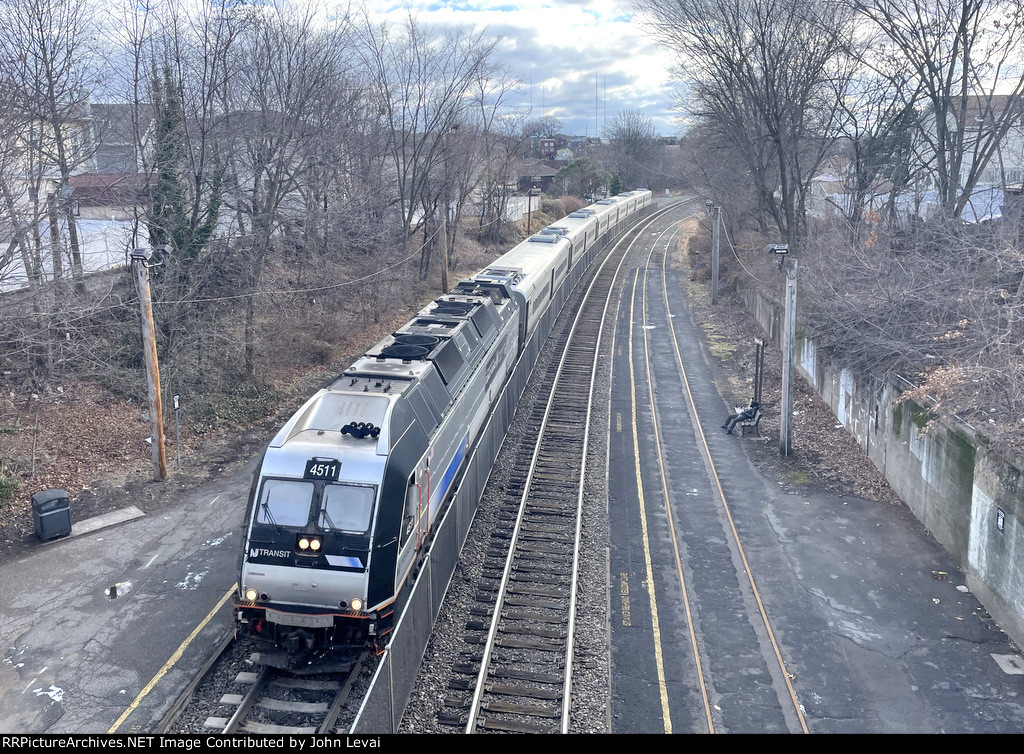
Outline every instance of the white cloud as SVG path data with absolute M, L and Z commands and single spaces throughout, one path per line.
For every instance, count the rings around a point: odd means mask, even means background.
M 434 25 L 455 25 L 484 27 L 503 38 L 498 50 L 500 60 L 511 67 L 528 86 L 518 105 L 533 108 L 534 116 L 552 115 L 560 119 L 568 131 L 592 134 L 622 109 L 639 110 L 652 119 L 663 134 L 674 133 L 669 74 L 670 56 L 653 46 L 640 21 L 627 5 L 613 0 L 562 1 L 558 0 L 526 0 L 518 2 L 483 0 L 396 3 L 385 0 L 366 0 L 366 8 L 377 21 L 400 22 L 410 10 L 420 21 Z

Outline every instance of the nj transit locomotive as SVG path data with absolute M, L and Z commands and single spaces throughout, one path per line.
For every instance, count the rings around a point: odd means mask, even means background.
M 529 358 L 534 358 L 551 322 L 601 246 L 653 202 L 650 191 L 638 190 L 604 200 L 571 214 L 513 248 L 481 272 L 423 309 L 408 323 L 376 345 L 298 410 L 273 438 L 254 477 L 247 510 L 236 614 L 237 621 L 278 648 L 262 657 L 266 664 L 293 665 L 299 659 L 369 642 L 387 643 L 418 563 L 431 544 L 431 533 L 457 484 L 464 465 L 504 383 L 529 342 Z

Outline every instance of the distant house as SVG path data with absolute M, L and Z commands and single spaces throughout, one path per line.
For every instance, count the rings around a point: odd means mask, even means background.
M 59 152 L 55 131 L 51 124 L 41 121 L 34 121 L 27 124 L 12 148 L 3 157 L 3 178 L 15 209 L 30 217 L 44 209 L 53 197 L 62 202 L 67 196 L 66 187 L 61 185 L 62 175 L 57 156 Z M 62 122 L 63 152 L 66 165 L 74 175 L 89 169 L 90 121 L 87 108 L 76 108 L 75 113 Z
M 85 171 L 73 176 L 69 182 L 71 190 L 70 199 L 74 205 L 76 214 L 85 219 L 122 221 L 137 218 L 147 202 L 148 186 L 144 175 L 141 151 L 152 120 L 152 108 L 144 104 L 137 113 L 131 104 L 94 104 L 89 107 L 91 155 L 84 167 Z
M 147 176 L 140 173 L 126 173 L 85 173 L 71 177 L 69 182 L 72 189 L 71 198 L 77 215 L 85 219 L 122 221 L 136 218 L 147 204 L 148 198 Z
M 538 188 L 545 193 L 549 193 L 554 177 L 561 166 L 548 161 L 529 158 L 520 161 L 517 168 L 518 178 L 517 183 L 519 192 L 524 193 L 533 188 Z
M 40 162 L 38 154 L 56 154 L 56 148 L 47 143 L 52 137 L 46 128 L 33 124 L 26 134 L 25 149 L 11 173 L 16 204 L 29 218 L 53 195 L 61 205 L 71 203 L 76 215 L 94 219 L 126 219 L 127 208 L 144 206 L 145 200 L 145 184 L 138 179 L 142 167 L 139 155 L 139 145 L 151 119 L 147 111 L 138 123 L 133 123 L 133 106 L 121 104 L 84 105 L 74 118 L 65 123 L 66 145 L 70 152 L 71 175 L 64 186 L 56 163 Z
M 811 179 L 806 202 L 806 210 L 809 217 L 818 218 L 831 214 L 845 214 L 849 209 L 850 201 L 846 185 L 836 174 L 829 172 L 824 172 Z
M 600 147 L 602 143 L 600 138 L 585 136 L 572 136 L 567 143 L 567 147 L 572 150 L 576 156 L 585 156 L 589 150 Z
M 141 118 L 134 117 L 135 109 L 127 104 L 84 104 L 62 123 L 67 174 L 63 175 L 54 155 L 58 153 L 54 130 L 47 123 L 29 123 L 17 150 L 8 153 L 4 171 L 14 216 L 10 224 L 0 229 L 0 243 L 9 243 L 17 227 L 35 237 L 33 247 L 39 259 L 34 264 L 45 277 L 67 269 L 72 255 L 67 228 L 73 220 L 77 231 L 77 250 L 86 273 L 125 263 L 125 251 L 139 244 L 139 221 L 147 202 L 147 185 L 139 153 L 151 121 L 150 107 L 144 108 Z M 28 277 L 19 254 L 2 267 L 3 289 L 12 289 L 27 284 Z M 59 250 L 63 264 L 58 266 L 53 251 Z M 55 233 L 51 233 L 52 218 L 56 218 Z
M 965 208 L 964 221 L 972 222 L 1001 217 L 1000 203 L 1016 211 L 1024 185 L 1024 97 L 1007 95 L 957 97 L 949 109 L 946 120 L 951 140 L 963 139 L 963 163 L 960 167 L 959 184 L 963 187 L 975 171 L 975 158 L 979 151 L 986 151 L 994 137 L 999 137 L 990 158 L 978 175 L 970 203 L 976 206 Z M 926 142 L 934 142 L 936 138 L 936 120 L 933 116 L 925 119 Z M 933 183 L 927 183 L 918 189 L 925 197 L 925 205 L 939 203 L 936 196 L 933 201 L 928 195 L 935 187 Z M 990 195 L 993 190 L 999 194 L 1000 201 L 993 200 Z M 922 158 L 927 160 L 929 156 L 926 151 Z M 976 209 L 979 204 L 984 206 L 983 210 Z M 987 197 L 983 201 L 979 195 Z
M 141 106 L 136 122 L 135 109 L 129 104 L 95 104 L 90 107 L 92 139 L 93 143 L 92 172 L 100 174 L 139 173 L 143 168 L 140 152 L 140 145 L 145 143 L 152 117 L 152 108 L 148 105 Z
M 961 172 L 961 182 L 965 181 L 972 166 L 973 147 L 982 139 L 990 135 L 997 126 L 1008 118 L 1009 126 L 1004 136 L 1000 139 L 993 156 L 979 178 L 978 184 L 1002 188 L 1019 188 L 1024 180 L 1024 99 L 1019 97 L 1015 99 L 1008 95 L 996 95 L 989 97 L 974 96 L 966 98 L 962 116 L 965 142 L 967 146 L 965 163 Z M 951 127 L 958 128 L 954 122 Z

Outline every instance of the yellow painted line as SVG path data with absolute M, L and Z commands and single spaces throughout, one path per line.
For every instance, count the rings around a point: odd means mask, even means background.
M 715 729 L 711 709 L 692 612 L 688 595 L 688 591 L 680 554 L 677 534 L 667 482 L 660 427 L 654 396 L 654 390 L 650 367 L 651 360 L 646 316 L 647 308 L 647 277 L 646 273 L 643 285 L 644 337 L 644 360 L 648 364 L 647 377 L 649 404 L 651 409 L 656 451 L 664 501 L 672 542 L 678 577 L 682 594 L 692 651 L 709 733 L 716 733 Z M 656 244 L 654 244 L 648 257 L 647 268 L 649 268 Z M 670 229 L 666 229 L 658 240 L 659 242 Z
M 166 673 L 179 661 L 190 644 L 231 596 L 236 592 L 237 582 L 224 595 L 217 604 L 195 628 L 161 668 L 107 732 L 109 734 L 116 733 L 118 729 Z
M 801 727 L 803 733 L 809 733 L 802 709 L 791 682 L 792 677 L 787 670 L 754 579 L 736 528 L 704 433 L 699 420 L 699 416 L 682 359 L 669 302 L 666 270 L 667 260 L 667 247 L 662 269 L 662 279 L 665 296 L 665 304 L 677 363 L 694 419 L 694 425 L 701 441 L 713 481 L 726 516 L 740 557 L 761 617 Z
M 653 569 L 641 470 L 637 416 L 636 384 L 634 366 L 633 330 L 636 290 L 636 284 L 639 272 L 639 267 L 636 272 L 631 297 L 629 328 L 629 366 L 631 389 L 632 423 L 635 469 L 639 502 L 647 586 L 651 615 L 657 673 L 665 734 L 671 734 L 672 730 L 664 665 L 664 658 L 655 593 Z

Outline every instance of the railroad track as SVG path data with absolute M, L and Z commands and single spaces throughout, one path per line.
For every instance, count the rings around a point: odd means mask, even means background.
M 464 636 L 465 648 L 455 669 L 462 676 L 453 682 L 438 718 L 443 725 L 464 726 L 465 732 L 568 733 L 570 719 L 576 595 L 581 519 L 592 396 L 605 315 L 618 272 L 636 236 L 668 207 L 650 216 L 614 245 L 595 274 L 570 329 L 558 367 L 544 375 L 538 393 L 548 397 L 535 403 L 529 423 L 537 428 L 536 444 L 524 443 L 517 451 L 514 466 L 498 518 L 503 522 L 494 532 L 477 586 L 476 601 Z
M 348 673 L 325 674 L 312 677 L 296 676 L 265 666 L 256 672 L 239 672 L 234 682 L 243 692 L 236 694 L 223 694 L 219 703 L 225 708 L 234 710 L 229 717 L 208 717 L 205 724 L 206 728 L 225 734 L 243 733 L 256 734 L 325 734 L 333 732 L 340 712 L 351 692 L 353 680 L 357 677 L 363 658 L 359 658 Z
M 713 701 L 714 691 L 707 688 L 715 676 L 725 685 L 727 672 L 735 672 L 735 655 L 730 655 L 722 667 L 722 658 L 702 647 L 694 629 L 703 623 L 725 625 L 746 611 L 751 632 L 746 648 L 761 655 L 765 673 L 770 680 L 758 708 L 769 710 L 777 699 L 779 716 L 770 722 L 792 732 L 809 733 L 802 705 L 798 699 L 772 623 L 760 593 L 732 512 L 732 505 L 724 489 L 704 427 L 717 425 L 717 417 L 701 419 L 697 400 L 694 395 L 670 303 L 668 276 L 671 235 L 663 247 L 659 272 L 654 262 L 655 245 L 634 281 L 633 300 L 635 304 L 639 286 L 642 335 L 638 344 L 639 360 L 646 365 L 646 386 L 651 426 L 657 444 L 650 464 L 658 469 L 664 511 L 673 511 L 662 448 L 674 447 L 663 432 L 653 376 L 660 353 L 662 367 L 657 379 L 665 394 L 677 394 L 673 377 L 679 381 L 678 391 L 684 398 L 696 441 L 695 446 L 706 472 L 710 495 L 706 498 L 720 514 L 719 522 L 727 523 L 726 548 L 735 558 L 736 578 L 735 587 L 722 571 L 716 572 L 715 601 L 700 601 L 699 617 L 691 613 L 691 601 L 703 595 L 687 582 L 678 545 L 674 544 L 678 578 L 689 627 L 695 674 L 701 695 L 704 721 L 710 734 L 723 728 L 723 706 Z M 668 523 L 673 543 L 686 543 L 695 528 L 680 526 L 670 514 Z M 654 304 L 648 293 L 648 280 L 659 278 L 662 304 Z M 747 682 L 754 682 L 753 664 L 748 658 L 742 673 Z M 649 325 L 660 333 L 658 347 L 653 346 Z M 628 346 L 632 366 L 634 345 L 631 325 Z M 689 511 L 691 526 L 696 520 L 692 506 Z M 637 484 L 644 484 L 637 465 Z M 671 719 L 666 717 L 667 732 L 671 732 Z M 704 542 L 705 557 L 711 551 Z M 631 307 L 631 322 L 637 318 Z M 706 671 L 717 666 L 717 673 Z M 653 573 L 647 580 L 653 584 Z

